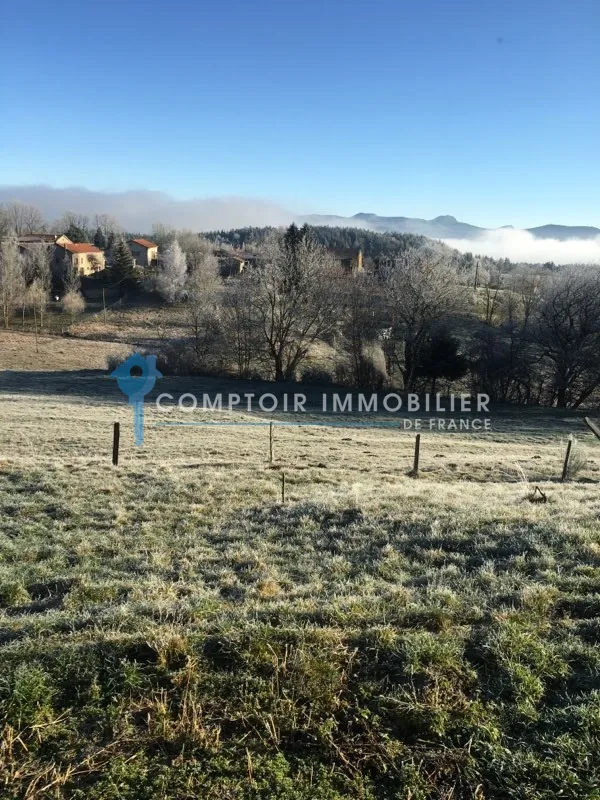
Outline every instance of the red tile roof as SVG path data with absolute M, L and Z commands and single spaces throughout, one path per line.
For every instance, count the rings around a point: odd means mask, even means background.
M 23 235 L 18 237 L 19 243 L 54 243 L 59 236 L 54 234 L 38 233 L 40 234 L 29 234 Z
M 57 245 L 67 250 L 71 253 L 102 253 L 102 250 L 95 246 L 89 243 L 76 243 L 68 242 L 59 244 Z
M 134 243 L 146 248 L 151 248 L 158 247 L 158 245 L 149 240 L 141 238 L 132 239 L 128 242 Z

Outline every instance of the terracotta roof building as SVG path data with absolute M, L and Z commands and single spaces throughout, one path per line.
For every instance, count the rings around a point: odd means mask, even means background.
M 128 239 L 128 244 L 138 266 L 145 267 L 149 267 L 156 266 L 158 262 L 158 245 L 150 240 L 142 238 Z
M 74 254 L 89 253 L 102 253 L 103 251 L 94 245 L 89 243 L 75 243 L 68 241 L 70 242 L 62 242 L 57 245 Z
M 137 238 L 135 239 L 127 240 L 131 243 L 137 244 L 143 247 L 148 248 L 154 248 L 159 246 L 157 244 L 149 240 L 142 238 Z
M 68 237 L 62 237 L 56 234 L 38 233 L 20 235 L 18 238 L 19 244 L 55 244 L 60 239 L 64 239 L 68 241 Z
M 94 245 L 89 243 L 74 243 L 69 240 L 65 241 L 60 240 L 56 242 L 56 247 L 59 254 L 62 252 L 62 258 L 68 253 L 71 257 L 73 269 L 80 274 L 87 276 L 105 269 L 106 264 L 104 252 Z

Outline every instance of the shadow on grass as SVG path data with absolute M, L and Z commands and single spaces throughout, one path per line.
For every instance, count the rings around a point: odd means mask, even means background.
M 424 419 L 424 436 L 429 433 L 427 419 L 437 415 L 421 413 L 332 413 L 332 396 L 336 393 L 344 396 L 351 393 L 356 408 L 360 391 L 332 385 L 320 386 L 289 382 L 245 381 L 224 377 L 187 377 L 166 375 L 158 381 L 146 399 L 146 403 L 155 401 L 162 392 L 173 396 L 165 402 L 176 411 L 179 397 L 185 393 L 195 394 L 201 407 L 203 394 L 209 394 L 212 403 L 217 395 L 221 393 L 225 409 L 228 395 L 239 395 L 239 404 L 232 407 L 233 412 L 247 413 L 248 395 L 252 395 L 252 409 L 259 419 L 312 424 L 329 424 L 386 428 L 403 430 L 403 420 Z M 79 397 L 95 403 L 114 403 L 124 400 L 123 396 L 108 370 L 37 371 L 0 370 L 0 402 L 4 394 L 22 395 Z M 593 438 L 584 427 L 583 418 L 586 412 L 551 408 L 521 408 L 492 405 L 488 414 L 437 414 L 441 418 L 457 418 L 489 417 L 492 421 L 492 432 L 510 441 L 512 436 L 546 439 L 550 437 L 564 437 L 574 432 L 587 438 Z M 283 399 L 286 394 L 292 407 L 294 394 L 305 395 L 305 415 L 283 412 Z M 279 403 L 274 412 L 259 412 L 258 397 L 267 394 L 274 396 Z M 196 416 L 187 414 L 184 421 L 191 422 L 202 421 Z M 378 408 L 382 408 L 384 393 L 378 393 Z M 323 411 L 323 394 L 327 395 L 327 410 Z M 413 429 L 406 429 L 408 435 L 414 435 Z M 371 392 L 364 390 L 365 395 L 370 396 Z

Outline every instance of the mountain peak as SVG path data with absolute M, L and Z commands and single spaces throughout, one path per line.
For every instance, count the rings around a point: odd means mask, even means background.
M 377 232 L 421 235 L 435 240 L 470 240 L 480 242 L 488 230 L 468 223 L 459 221 L 453 215 L 441 215 L 431 220 L 405 217 L 385 217 L 372 213 L 360 212 L 351 217 L 312 215 L 300 219 L 313 225 L 358 226 Z M 552 239 L 560 241 L 581 240 L 600 240 L 600 228 L 589 226 L 571 226 L 551 224 L 527 229 L 516 229 L 510 224 L 491 230 L 500 231 L 522 230 L 539 240 Z
M 449 215 L 443 215 L 439 216 L 430 221 L 437 223 L 446 224 L 453 224 L 457 223 L 457 219 L 453 216 Z

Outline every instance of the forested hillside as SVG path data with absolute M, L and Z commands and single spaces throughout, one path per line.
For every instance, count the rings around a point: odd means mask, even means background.
M 428 241 L 426 237 L 412 234 L 383 234 L 351 227 L 310 226 L 319 243 L 329 248 L 360 248 L 366 257 L 394 256 L 404 252 L 409 248 L 422 246 Z M 269 227 L 263 228 L 251 227 L 223 231 L 215 231 L 204 234 L 211 241 L 229 246 L 250 248 L 262 244 L 268 235 L 276 229 Z

